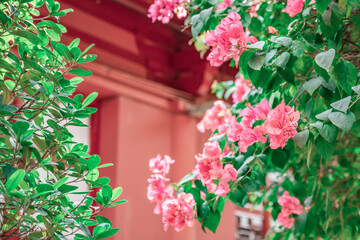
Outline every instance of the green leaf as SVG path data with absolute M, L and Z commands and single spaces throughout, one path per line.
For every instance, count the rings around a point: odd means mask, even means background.
M 265 44 L 265 42 L 263 41 L 259 41 L 253 44 L 247 45 L 246 47 L 251 49 L 255 49 L 262 50 Z
M 313 94 L 316 89 L 320 87 L 324 80 L 323 78 L 319 77 L 317 78 L 315 78 L 310 80 L 306 82 L 305 82 L 303 86 L 306 91 L 311 95 Z
M 352 87 L 352 90 L 359 95 L 360 95 L 360 85 L 359 85 Z
M 6 61 L 2 59 L 0 59 L 0 68 L 7 70 L 8 72 L 15 73 L 16 71 L 16 70 L 11 64 Z
M 278 67 L 285 68 L 290 58 L 290 53 L 286 52 L 283 52 L 282 54 L 278 56 L 275 60 L 275 63 Z
M 121 194 L 123 190 L 122 187 L 118 187 L 114 189 L 113 190 L 111 200 L 110 200 L 111 202 L 117 199 Z
M 112 195 L 112 189 L 109 185 L 105 185 L 104 187 L 103 185 L 101 192 L 102 190 L 102 195 L 105 203 L 107 203 L 111 201 Z
M 276 166 L 280 168 L 284 168 L 288 161 L 288 157 L 284 150 L 277 149 L 273 151 L 271 157 L 271 162 Z
M 9 192 L 15 189 L 20 183 L 24 179 L 25 175 L 25 170 L 21 169 L 18 169 L 9 177 L 5 185 L 7 191 Z
M 99 165 L 101 161 L 99 156 L 97 155 L 93 155 L 88 159 L 87 166 L 89 171 L 93 170 L 94 169 Z
M 248 64 L 249 67 L 255 70 L 260 70 L 264 63 L 265 57 L 265 55 L 259 55 L 258 53 L 254 53 L 256 54 L 254 55 L 249 59 Z
M 67 62 L 71 62 L 72 60 L 72 55 L 66 45 L 62 44 L 63 43 L 58 43 L 55 50 L 60 54 L 60 56 L 64 57 Z
M 318 65 L 319 66 L 327 71 L 329 71 L 330 67 L 332 64 L 333 60 L 335 56 L 335 49 L 329 49 L 328 51 L 320 53 L 315 56 L 315 61 Z
M 329 117 L 329 115 L 332 111 L 332 109 L 328 109 L 330 110 L 327 110 L 321 113 L 316 115 L 315 117 L 320 120 L 326 121 L 330 121 L 328 117 Z
M 323 124 L 321 128 L 319 128 L 319 132 L 322 137 L 327 141 L 331 143 L 335 141 L 338 133 L 338 130 L 334 125 L 330 124 Z
M 281 45 L 288 47 L 291 47 L 292 43 L 292 39 L 288 37 L 279 37 L 277 38 L 276 38 L 274 42 Z
M 13 81 L 9 80 L 5 80 L 4 82 L 8 89 L 12 91 L 13 91 L 16 85 L 17 84 Z
M 202 225 L 203 230 L 205 227 L 207 228 L 214 233 L 215 233 L 220 221 L 221 215 L 219 211 L 218 210 L 214 211 L 210 210 L 207 215 L 206 219 L 203 220 Z
M 296 134 L 294 138 L 294 140 L 295 144 L 301 148 L 305 148 L 303 147 L 305 146 L 309 136 L 309 132 L 307 129 L 303 131 Z
M 302 214 L 295 218 L 295 228 L 296 232 L 298 232 L 302 233 L 304 230 L 307 218 L 307 214 L 306 213 L 302 213 Z
M 318 0 L 316 1 L 315 2 L 316 6 L 316 10 L 318 10 L 322 15 L 324 12 L 328 7 L 331 2 L 331 0 Z
M 23 30 L 19 30 L 11 32 L 11 34 L 16 36 L 21 37 L 26 39 L 32 43 L 36 45 L 41 44 L 42 42 L 42 41 L 38 36 L 31 32 Z
M 195 38 L 200 34 L 200 33 L 203 27 L 203 23 L 200 18 L 200 14 L 196 14 L 191 17 L 191 21 L 192 25 L 191 26 L 191 31 L 194 39 Z
M 95 44 L 92 44 L 86 48 L 81 54 L 79 57 L 81 57 L 85 55 L 94 45 L 95 47 Z
M 251 17 L 251 21 L 248 27 L 249 30 L 252 35 L 257 36 L 261 34 L 263 30 L 262 26 L 262 22 L 257 18 L 253 17 L 252 19 Z
M 96 239 L 104 239 L 112 236 L 116 234 L 117 234 L 120 229 L 118 228 L 112 228 L 114 229 L 110 229 L 103 232 L 97 235 Z
M 89 105 L 90 104 L 97 98 L 98 94 L 97 92 L 92 92 L 94 93 L 89 94 L 84 100 L 82 103 L 82 106 L 83 108 Z
M 45 82 L 44 81 L 43 86 L 47 95 L 48 96 L 49 96 L 53 93 L 54 89 L 54 83 L 50 82 Z
M 344 60 L 344 61 L 339 62 L 335 67 L 333 73 L 335 76 L 337 82 L 348 95 L 350 95 L 352 91 L 352 87 L 356 85 L 357 81 L 357 76 L 358 72 L 355 66 L 350 62 Z
M 92 74 L 93 73 L 89 70 L 85 70 L 80 68 L 75 68 L 69 71 L 70 74 L 74 74 L 78 76 L 82 76 L 86 77 L 87 76 L 91 76 Z
M 347 97 L 342 99 L 331 104 L 329 105 L 335 109 L 344 113 L 346 113 L 348 108 L 350 104 L 351 98 L 351 96 L 349 96 Z
M 334 144 L 328 142 L 323 138 L 320 136 L 318 136 L 315 141 L 315 145 L 317 150 L 322 157 L 326 160 L 330 160 L 332 157 L 334 148 Z
M 203 25 L 206 25 L 211 15 L 212 11 L 214 7 L 210 7 L 210 8 L 205 9 L 200 12 L 200 18 L 203 23 Z
M 85 55 L 85 56 L 78 59 L 77 62 L 78 63 L 85 63 L 93 61 L 97 58 L 97 55 L 92 54 L 89 54 Z
M 12 128 L 16 136 L 18 137 L 22 135 L 29 129 L 30 125 L 28 122 L 20 121 L 16 122 L 12 125 Z
M 355 115 L 351 112 L 350 112 L 347 114 L 340 112 L 333 112 L 329 114 L 329 120 L 336 126 L 344 130 L 345 131 L 349 131 L 351 128 L 355 120 Z

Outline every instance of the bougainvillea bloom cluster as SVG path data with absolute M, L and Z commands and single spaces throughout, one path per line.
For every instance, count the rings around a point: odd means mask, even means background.
M 195 215 L 194 208 L 195 202 L 192 195 L 193 194 L 181 192 L 183 193 L 178 194 L 176 198 L 167 199 L 163 202 L 162 207 L 162 212 L 163 216 L 162 219 L 164 226 L 165 232 L 169 226 L 174 226 L 176 231 L 182 231 L 185 226 L 189 226 L 189 227 L 193 226 L 194 222 L 194 213 Z
M 166 176 L 170 170 L 170 165 L 174 163 L 175 161 L 165 154 L 163 159 L 159 153 L 155 158 L 150 159 L 149 164 L 149 168 L 152 173 L 151 177 L 148 179 L 149 185 L 147 191 L 147 197 L 151 202 L 155 202 L 156 206 L 154 209 L 154 213 L 158 214 L 162 214 L 163 218 L 162 218 L 164 225 L 164 229 L 167 230 L 169 226 L 174 226 L 176 231 L 181 231 L 186 225 L 191 226 L 193 225 L 193 219 L 195 214 L 194 209 L 195 202 L 191 194 L 181 193 L 175 197 L 174 194 L 174 188 L 166 183 L 170 182 Z
M 195 168 L 199 171 L 198 178 L 203 184 L 203 185 L 207 186 L 209 191 L 214 190 L 215 194 L 224 197 L 230 190 L 228 183 L 230 181 L 235 181 L 238 175 L 236 169 L 230 164 L 226 164 L 223 168 L 223 165 L 220 161 L 222 156 L 220 147 L 218 141 L 205 143 L 203 153 L 196 156 L 197 163 Z M 219 185 L 214 187 L 213 182 L 214 180 L 219 180 Z
M 275 109 L 271 110 L 267 100 L 262 100 L 257 107 L 253 107 L 250 105 L 241 111 L 238 117 L 242 117 L 239 123 L 236 118 L 233 118 L 227 131 L 228 139 L 233 142 L 238 142 L 240 152 L 247 152 L 248 147 L 259 141 L 265 143 L 267 139 L 265 135 L 268 135 L 270 139 L 270 148 L 275 149 L 280 147 L 283 148 L 289 138 L 294 138 L 297 132 L 296 130 L 300 116 L 299 112 L 290 107 L 285 105 L 283 100 Z M 260 123 L 255 126 L 256 122 Z
M 292 216 L 291 218 L 290 215 L 294 214 L 301 215 L 303 211 L 303 207 L 300 203 L 299 199 L 295 197 L 290 196 L 288 191 L 285 191 L 283 195 L 278 199 L 278 203 L 282 206 L 282 210 L 281 211 L 278 215 L 277 219 L 280 225 L 282 225 L 286 228 L 292 228 L 293 225 L 295 220 Z
M 214 102 L 213 106 L 209 109 L 207 110 L 202 120 L 197 124 L 197 128 L 200 132 L 204 133 L 207 130 L 215 131 L 217 128 L 220 134 L 225 132 L 227 127 L 227 123 L 231 120 L 231 115 L 230 111 L 226 106 L 224 102 L 220 100 Z
M 147 191 L 147 197 L 151 202 L 155 202 L 156 206 L 153 213 L 160 214 L 162 211 L 162 204 L 165 200 L 173 195 L 173 190 L 171 186 L 167 186 L 167 182 L 170 180 L 165 176 L 169 173 L 170 165 L 175 162 L 170 157 L 165 155 L 163 159 L 159 153 L 155 158 L 150 159 L 149 164 L 150 171 L 153 173 L 148 180 L 149 184 Z
M 288 139 L 294 138 L 297 133 L 298 122 L 300 118 L 300 113 L 294 110 L 294 107 L 286 106 L 283 99 L 282 102 L 274 109 L 270 111 L 268 116 L 265 122 L 266 132 L 270 139 L 270 148 L 275 149 L 280 147 L 282 148 L 284 147 Z
M 189 0 L 155 0 L 153 4 L 149 7 L 148 12 L 148 17 L 152 19 L 152 22 L 155 22 L 156 20 L 160 21 L 164 24 L 168 23 L 173 17 L 175 13 L 176 14 L 178 18 L 182 18 L 186 16 L 187 12 L 184 6 L 184 4 L 185 4 L 191 1 Z
M 305 0 L 288 0 L 287 3 L 286 8 L 281 11 L 284 12 L 288 13 L 290 17 L 293 17 L 297 15 L 297 14 L 302 12 L 304 6 Z
M 244 79 L 243 75 L 239 75 L 241 76 L 235 80 L 235 90 L 233 94 L 232 95 L 233 102 L 235 103 L 244 101 L 247 95 L 250 91 L 253 86 L 252 87 L 251 81 L 247 80 Z
M 245 32 L 240 19 L 240 15 L 234 12 L 230 12 L 226 17 L 222 19 L 220 24 L 215 29 L 210 31 L 205 37 L 205 43 L 213 48 L 211 52 L 207 58 L 212 66 L 220 66 L 224 62 L 231 58 L 235 60 L 237 66 L 241 53 L 246 50 L 246 46 L 249 42 L 253 43 L 257 41 L 257 39 L 253 37 L 248 37 Z
M 233 1 L 234 0 L 225 0 L 221 3 L 217 4 L 216 8 L 217 10 L 221 10 L 231 6 Z

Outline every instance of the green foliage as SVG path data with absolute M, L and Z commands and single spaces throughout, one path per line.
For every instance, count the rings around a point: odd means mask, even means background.
M 234 0 L 232 6 L 218 11 L 216 6 L 220 1 L 202 1 L 198 0 L 186 5 L 189 15 L 185 24 L 190 25 L 197 49 L 210 49 L 205 47 L 203 39 L 209 30 L 214 29 L 229 12 L 237 12 L 241 17 L 241 23 L 250 35 L 257 37 L 259 41 L 254 44 L 248 44 L 246 50 L 241 53 L 238 66 L 240 74 L 251 81 L 256 89 L 252 89 L 245 103 L 236 103 L 231 108 L 231 113 L 236 116 L 245 108 L 248 103 L 255 107 L 263 98 L 269 100 L 270 106 L 275 106 L 283 99 L 287 105 L 292 105 L 301 115 L 298 128 L 298 133 L 293 140 L 289 140 L 283 149 L 269 149 L 269 143 L 252 145 L 246 153 L 239 153 L 238 145 L 227 140 L 226 134 L 213 136 L 209 141 L 218 141 L 222 149 L 227 143 L 234 153 L 223 157 L 222 164 L 230 163 L 238 170 L 238 179 L 230 187 L 230 192 L 224 199 L 233 201 L 237 206 L 243 206 L 248 202 L 255 204 L 265 204 L 265 208 L 271 212 L 275 220 L 282 208 L 277 202 L 284 190 L 299 199 L 302 205 L 311 209 L 300 215 L 294 215 L 295 221 L 293 228 L 274 233 L 269 239 L 358 239 L 360 235 L 360 218 L 359 214 L 360 200 L 360 186 L 358 180 L 360 176 L 360 133 L 360 103 L 359 71 L 360 67 L 360 4 L 357 0 L 345 1 L 316 0 L 312 6 L 309 0 L 305 1 L 303 11 L 293 17 L 282 11 L 285 6 L 284 2 L 262 1 L 258 4 L 257 17 L 250 17 L 249 12 L 251 5 L 249 1 Z M 202 184 L 190 185 L 193 175 L 179 182 L 186 192 L 192 193 L 196 201 L 197 217 L 203 227 L 215 232 L 222 211 L 209 203 L 209 199 L 222 199 L 213 197 Z M 235 90 L 233 81 L 213 83 L 212 92 L 219 98 L 228 99 Z M 277 182 L 265 187 L 265 176 L 275 171 L 283 177 Z M 279 32 L 270 34 L 269 27 L 273 27 Z M 207 194 L 205 200 L 199 198 L 200 192 Z
M 90 76 L 91 72 L 76 66 L 79 64 L 92 61 L 97 57 L 87 53 L 93 45 L 82 52 L 78 47 L 80 40 L 76 39 L 68 46 L 59 42 L 62 34 L 66 32 L 66 28 L 59 23 L 60 17 L 65 16 L 71 9 L 61 10 L 59 3 L 53 0 L 30 0 L 12 1 L 0 1 L 0 90 L 0 217 L 0 239 L 7 239 L 12 237 L 26 239 L 67 239 L 67 236 L 75 234 L 75 239 L 103 239 L 115 235 L 119 229 L 113 227 L 109 220 L 96 214 L 104 209 L 124 203 L 124 200 L 118 201 L 123 188 L 112 189 L 109 185 L 110 180 L 104 177 L 100 179 L 98 169 L 112 165 L 100 165 L 100 156 L 87 154 L 88 146 L 73 141 L 73 135 L 68 131 L 69 126 L 85 127 L 81 120 L 90 117 L 97 109 L 88 106 L 94 101 L 98 94 L 93 93 L 83 99 L 82 95 L 73 95 L 83 76 Z M 74 202 L 68 194 L 77 194 L 82 196 L 81 202 Z M 90 191 L 81 192 L 76 185 L 83 183 Z M 48 8 L 48 14 L 43 13 L 41 17 L 38 9 L 44 5 Z M 97 187 L 102 188 L 95 198 L 90 195 Z M 95 226 L 92 235 L 87 226 Z

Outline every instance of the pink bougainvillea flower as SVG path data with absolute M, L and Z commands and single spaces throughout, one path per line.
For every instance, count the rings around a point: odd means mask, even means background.
M 218 142 L 214 140 L 214 142 L 206 142 L 203 151 L 203 153 L 196 156 L 197 163 L 196 165 L 196 169 L 198 169 L 199 173 L 198 177 L 202 182 L 204 184 L 208 184 L 214 180 L 218 179 L 221 177 L 223 173 L 223 169 L 222 165 L 220 161 L 221 155 L 221 149 Z
M 288 13 L 290 17 L 293 17 L 297 15 L 297 14 L 302 12 L 304 6 L 305 0 L 287 0 L 287 3 L 286 8 L 281 11 L 284 12 Z
M 153 4 L 149 7 L 148 12 L 148 17 L 152 19 L 152 22 L 155 22 L 156 20 L 160 21 L 164 24 L 167 24 L 173 17 L 175 12 L 178 18 L 184 18 L 187 14 L 187 12 L 184 4 L 189 2 L 191 0 L 155 0 Z
M 267 138 L 262 135 L 262 132 L 258 131 L 257 127 L 253 129 L 249 128 L 245 128 L 242 133 L 239 141 L 238 144 L 240 148 L 239 149 L 240 152 L 247 152 L 249 146 L 250 146 L 259 141 L 263 143 L 267 142 Z
M 226 182 L 231 181 L 229 180 L 236 181 L 238 175 L 237 171 L 232 164 L 226 164 L 224 168 L 224 173 L 222 177 L 222 180 Z
M 249 13 L 251 18 L 252 17 L 258 17 L 257 10 L 257 6 L 259 2 L 258 0 L 254 0 L 251 4 L 251 7 Z
M 242 124 L 238 123 L 236 117 L 234 117 L 231 122 L 227 131 L 228 140 L 232 142 L 235 142 L 239 140 L 244 127 L 243 128 Z
M 294 218 L 290 218 L 289 216 L 293 214 L 295 214 L 299 215 L 303 213 L 303 207 L 300 203 L 299 199 L 295 197 L 290 196 L 288 191 L 285 191 L 283 195 L 279 198 L 278 203 L 282 206 L 282 210 L 279 214 L 277 219 L 279 223 L 280 224 L 287 228 L 291 228 L 292 227 L 294 222 Z
M 270 107 L 268 101 L 264 99 L 259 104 L 254 110 L 256 120 L 266 120 L 267 117 L 270 111 Z
M 266 129 L 264 124 L 258 125 L 254 127 L 253 126 L 256 121 L 264 121 L 267 117 L 270 110 L 269 104 L 268 104 L 267 100 L 262 100 L 258 106 L 254 108 L 250 105 L 246 108 L 242 110 L 239 116 L 242 117 L 240 124 L 234 117 L 232 120 L 227 131 L 228 140 L 234 142 L 238 141 L 239 148 L 240 152 L 247 152 L 248 147 L 259 141 L 265 143 L 268 139 L 264 136 L 266 133 Z
M 224 1 L 218 4 L 217 3 L 216 10 L 221 10 L 231 6 L 233 1 L 231 0 L 224 0 Z
M 239 75 L 241 76 L 235 80 L 235 91 L 232 95 L 233 101 L 235 103 L 244 101 L 252 86 L 251 82 L 247 80 L 244 79 L 243 75 Z
M 173 193 L 173 188 L 169 186 L 166 186 L 166 182 L 170 181 L 162 175 L 160 174 L 154 174 L 148 179 L 149 185 L 147 189 L 147 197 L 151 202 L 155 202 L 157 204 L 155 208 L 154 209 L 154 213 L 156 214 L 160 214 L 161 212 L 161 205 L 165 199 L 172 195 Z
M 192 194 L 187 194 L 183 192 L 179 194 L 178 193 L 177 198 L 167 199 L 163 202 L 162 207 L 162 213 L 163 215 L 162 220 L 164 224 L 164 230 L 166 231 L 169 226 L 174 226 L 176 231 L 180 231 L 184 229 L 185 226 L 193 226 L 194 222 L 194 216 L 195 212 L 194 208 L 195 204 Z
M 224 133 L 226 130 L 227 125 L 230 121 L 231 119 L 231 115 L 230 111 L 226 106 L 224 102 L 220 100 L 216 101 L 215 101 L 212 107 L 206 111 L 204 116 L 202 120 L 197 124 L 197 128 L 200 132 L 204 133 L 207 130 L 215 131 L 217 128 L 219 131 L 219 133 Z
M 215 192 L 216 195 L 224 197 L 230 192 L 230 189 L 228 183 L 225 181 L 220 181 L 218 186 Z
M 300 119 L 300 115 L 298 111 L 294 111 L 294 107 L 286 106 L 283 100 L 277 107 L 269 112 L 267 119 L 264 123 L 266 127 L 266 131 L 270 139 L 270 148 L 275 149 L 280 147 L 282 148 L 284 147 L 288 139 L 294 138 L 297 132 L 298 120 Z
M 277 34 L 278 33 L 278 29 L 277 31 L 273 26 L 269 26 L 268 29 L 268 33 L 273 34 Z
M 211 52 L 207 58 L 212 66 L 220 66 L 224 62 L 232 58 L 234 59 L 237 66 L 241 53 L 245 51 L 247 43 L 255 40 L 256 39 L 247 37 L 241 22 L 240 19 L 240 15 L 234 12 L 230 12 L 226 17 L 222 19 L 220 23 L 215 29 L 210 31 L 205 37 L 205 43 L 213 48 Z
M 166 154 L 162 160 L 162 158 L 160 154 L 159 154 L 154 158 L 150 159 L 149 163 L 150 171 L 152 171 L 154 173 L 158 173 L 164 175 L 164 176 L 169 173 L 170 169 L 170 165 L 174 163 L 176 161 L 172 159 L 168 156 Z
M 284 212 L 280 212 L 278 215 L 277 219 L 280 225 L 283 225 L 284 227 L 289 229 L 292 228 L 293 225 L 295 220 L 294 218 L 290 218 L 289 215 L 285 214 Z

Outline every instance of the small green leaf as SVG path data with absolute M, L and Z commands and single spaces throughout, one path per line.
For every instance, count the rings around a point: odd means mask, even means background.
M 357 76 L 358 72 L 356 68 L 353 63 L 344 60 L 335 65 L 335 67 L 333 73 L 337 82 L 345 92 L 349 95 L 350 95 L 352 91 L 352 87 L 357 84 Z
M 292 39 L 288 37 L 279 37 L 277 38 L 276 38 L 274 42 L 281 45 L 288 47 L 291 47 L 292 43 Z
M 122 187 L 118 187 L 114 189 L 113 190 L 112 196 L 110 201 L 112 202 L 113 201 L 117 199 L 121 194 L 123 190 Z
M 4 82 L 8 89 L 12 91 L 14 90 L 16 83 L 13 81 L 9 80 L 5 80 Z
M 12 35 L 18 36 L 26 39 L 32 43 L 36 45 L 41 44 L 42 42 L 42 41 L 38 36 L 31 32 L 23 30 L 19 30 L 11 32 Z
M 328 109 L 330 110 L 327 110 L 321 113 L 316 115 L 315 117 L 320 120 L 326 121 L 330 121 L 328 117 L 329 115 L 332 111 L 332 109 Z
M 259 41 L 253 44 L 247 45 L 246 47 L 251 49 L 255 49 L 262 50 L 265 44 L 265 42 L 263 41 Z
M 24 179 L 25 175 L 25 170 L 21 169 L 18 169 L 9 177 L 5 185 L 7 191 L 9 192 L 15 189 L 20 183 Z
M 345 131 L 349 131 L 351 128 L 355 120 L 355 115 L 351 112 L 350 112 L 347 114 L 340 112 L 333 112 L 329 114 L 329 120 L 336 126 L 344 130 Z
M 120 229 L 118 228 L 112 228 L 114 229 L 110 229 L 98 234 L 96 238 L 97 239 L 103 239 L 108 238 L 116 234 L 117 234 Z
M 100 163 L 100 161 L 101 161 L 99 156 L 97 155 L 92 155 L 88 160 L 87 164 L 88 168 L 89 172 L 90 171 L 96 168 Z
M 347 97 L 342 99 L 331 104 L 329 105 L 335 109 L 344 113 L 346 113 L 348 108 L 350 104 L 351 98 L 351 96 L 349 96 Z
M 311 95 L 312 95 L 317 88 L 319 88 L 324 80 L 323 78 L 319 77 L 317 78 L 315 78 L 310 80 L 306 82 L 305 82 L 303 86 L 306 91 Z
M 286 52 L 283 52 L 282 54 L 278 56 L 275 60 L 275 63 L 278 67 L 285 68 L 290 58 L 290 53 Z
M 48 96 L 52 94 L 54 90 L 54 83 L 50 82 L 44 82 L 43 85 L 45 91 L 47 95 Z
M 332 64 L 333 60 L 335 56 L 335 49 L 329 49 L 328 51 L 320 53 L 315 56 L 315 61 L 318 65 L 319 66 L 327 71 L 329 71 L 330 67 Z
M 70 74 L 74 74 L 78 76 L 82 76 L 86 77 L 87 76 L 91 76 L 92 74 L 93 73 L 89 70 L 85 70 L 80 68 L 75 68 L 69 71 Z
M 318 0 L 316 1 L 315 2 L 316 6 L 316 10 L 318 10 L 322 15 L 324 12 L 328 7 L 331 2 L 331 0 Z
M 337 136 L 338 132 L 338 130 L 334 125 L 330 124 L 323 124 L 323 125 L 319 130 L 320 135 L 327 141 L 331 143 L 334 142 Z
M 255 54 L 249 59 L 248 64 L 249 67 L 255 70 L 260 70 L 264 63 L 265 57 L 265 55 L 260 55 L 257 53 Z
M 352 90 L 359 95 L 360 95 L 360 85 L 359 85 L 352 87 Z
M 82 106 L 83 108 L 89 105 L 90 104 L 97 98 L 98 94 L 97 92 L 92 92 L 94 93 L 89 94 L 84 100 L 82 103 Z
M 294 138 L 294 140 L 295 144 L 301 148 L 305 148 L 303 147 L 305 146 L 309 136 L 309 132 L 307 129 L 303 131 L 296 134 Z

